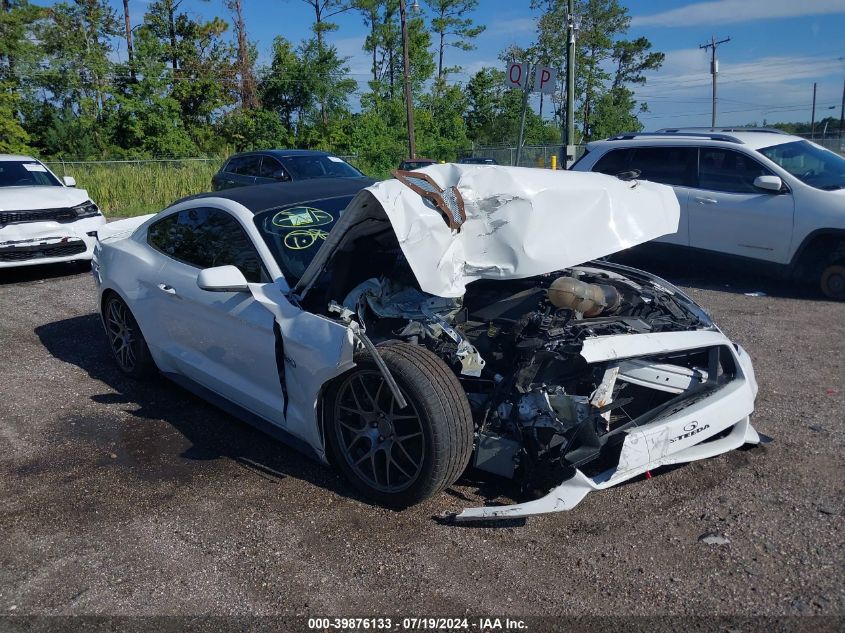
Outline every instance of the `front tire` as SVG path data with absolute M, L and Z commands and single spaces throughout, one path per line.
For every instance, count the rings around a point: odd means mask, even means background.
M 401 342 L 393 342 L 379 347 L 379 352 L 409 405 L 400 411 L 392 392 L 369 353 L 356 354 L 356 366 L 333 383 L 327 394 L 326 439 L 333 461 L 351 483 L 366 496 L 381 504 L 394 507 L 406 507 L 431 497 L 456 481 L 468 464 L 473 446 L 473 421 L 468 401 L 457 377 L 442 360 L 426 348 Z
M 845 260 L 841 260 L 825 267 L 822 272 L 820 278 L 820 288 L 823 294 L 829 298 L 840 301 L 845 300 Z
M 111 293 L 105 301 L 103 307 L 103 320 L 106 330 L 112 355 L 123 373 L 135 379 L 141 380 L 149 378 L 156 374 L 157 370 L 148 347 L 135 318 L 126 304 L 117 294 Z

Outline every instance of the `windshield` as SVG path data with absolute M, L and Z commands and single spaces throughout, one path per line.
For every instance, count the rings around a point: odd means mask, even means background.
M 0 187 L 31 186 L 62 186 L 60 182 L 49 172 L 45 166 L 38 162 L 29 160 L 31 161 L 0 161 Z
M 776 145 L 758 150 L 762 154 L 807 184 L 816 188 L 826 190 L 833 190 L 845 188 L 845 158 L 835 153 L 804 140 Z
M 294 180 L 311 179 L 330 177 L 363 177 L 362 173 L 338 157 L 332 156 L 312 155 L 314 156 L 296 156 L 280 157 L 281 161 Z
M 353 197 L 351 195 L 270 209 L 255 215 L 255 223 L 265 242 L 268 246 L 290 286 L 294 286 L 326 239 L 331 229 Z

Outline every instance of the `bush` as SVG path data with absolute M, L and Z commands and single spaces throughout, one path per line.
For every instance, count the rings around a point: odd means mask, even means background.
M 46 163 L 60 177 L 66 175 L 75 177 L 79 188 L 87 190 L 92 200 L 109 216 L 130 216 L 159 211 L 180 198 L 210 190 L 211 179 L 222 164 L 222 160 L 183 160 L 161 161 L 81 163 Z

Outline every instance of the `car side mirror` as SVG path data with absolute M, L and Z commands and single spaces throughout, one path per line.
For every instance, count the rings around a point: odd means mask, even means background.
M 212 292 L 246 292 L 249 290 L 247 281 L 242 272 L 236 267 L 232 265 L 226 265 L 201 270 L 198 276 L 197 283 L 198 287 L 204 290 Z
M 74 177 L 68 176 L 64 176 L 63 179 L 65 186 L 70 187 L 76 187 L 76 181 Z
M 783 186 L 783 183 L 780 177 L 772 175 L 762 175 L 754 178 L 753 185 L 757 188 L 774 192 L 780 192 Z

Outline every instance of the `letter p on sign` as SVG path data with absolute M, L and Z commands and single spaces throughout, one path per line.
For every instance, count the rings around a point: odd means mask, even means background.
M 549 94 L 553 94 L 556 86 L 556 74 L 555 70 L 549 67 L 538 67 L 534 79 L 534 89 L 542 93 Z

